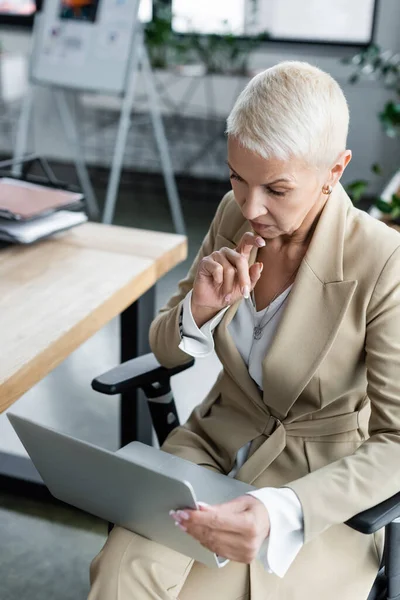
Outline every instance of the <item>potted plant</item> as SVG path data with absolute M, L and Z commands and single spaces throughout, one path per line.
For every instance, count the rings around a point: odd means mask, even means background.
M 377 45 L 372 45 L 349 59 L 343 59 L 345 63 L 354 66 L 353 71 L 349 79 L 350 83 L 355 84 L 362 78 L 372 78 L 382 82 L 385 87 L 393 91 L 394 98 L 387 102 L 378 116 L 384 130 L 387 135 L 392 138 L 400 137 L 400 56 L 388 51 L 384 51 Z M 400 172 L 395 175 L 380 198 L 375 198 L 374 203 L 375 210 L 371 213 L 383 220 L 393 222 L 400 222 L 400 176 Z M 363 196 L 369 184 L 368 180 L 358 180 L 348 185 L 347 190 L 355 203 Z M 383 175 L 379 164 L 374 164 L 370 169 L 375 175 Z M 393 183 L 395 187 L 393 192 Z
M 155 10 L 153 20 L 145 26 L 145 41 L 147 46 L 152 67 L 165 69 L 169 67 L 178 67 L 182 73 L 182 66 L 202 65 L 199 74 L 224 74 L 244 76 L 248 75 L 248 62 L 250 55 L 259 45 L 263 41 L 269 37 L 267 32 L 247 38 L 239 38 L 230 31 L 227 20 L 222 22 L 224 32 L 220 34 L 203 34 L 194 30 L 190 32 L 190 23 L 188 23 L 188 33 L 183 35 L 175 33 L 172 29 L 172 13 L 169 7 L 161 2 L 155 2 Z
M 375 204 L 378 209 L 382 212 L 384 216 L 383 220 L 393 222 L 400 222 L 400 189 L 399 193 L 393 194 L 390 202 L 381 199 L 377 199 Z

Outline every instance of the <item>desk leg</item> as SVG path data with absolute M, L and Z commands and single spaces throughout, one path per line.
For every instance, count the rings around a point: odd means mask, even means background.
M 153 287 L 122 313 L 120 318 L 121 334 L 121 363 L 150 352 L 148 337 L 150 325 L 155 315 L 155 287 Z M 124 446 L 130 442 L 135 440 L 152 445 L 152 423 L 146 399 L 142 391 L 132 390 L 121 394 L 120 411 L 120 445 Z

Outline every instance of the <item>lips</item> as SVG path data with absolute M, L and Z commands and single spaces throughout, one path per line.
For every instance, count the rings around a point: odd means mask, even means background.
M 251 225 L 257 227 L 263 227 L 263 228 L 267 227 L 271 227 L 273 225 L 271 224 L 267 224 L 255 222 L 256 221 L 251 221 Z

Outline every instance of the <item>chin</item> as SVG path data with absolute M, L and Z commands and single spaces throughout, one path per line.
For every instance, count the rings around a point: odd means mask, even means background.
M 272 239 L 282 234 L 282 233 L 276 226 L 272 225 L 270 226 L 253 228 L 255 232 L 256 233 L 265 239 Z
M 261 234 L 260 234 L 262 238 L 266 239 L 266 240 L 270 239 L 274 239 L 281 236 L 282 234 L 283 233 L 278 230 L 274 230 L 272 229 L 268 231 L 265 231 Z

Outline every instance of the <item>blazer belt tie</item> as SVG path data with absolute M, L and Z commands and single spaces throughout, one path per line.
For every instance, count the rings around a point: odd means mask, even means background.
M 286 446 L 287 440 L 287 436 L 304 437 L 319 437 L 349 432 L 367 425 L 370 413 L 369 406 L 370 405 L 366 404 L 358 411 L 335 416 L 311 420 L 286 423 L 271 415 L 268 420 L 267 424 L 263 433 L 263 437 L 268 436 L 265 440 L 249 458 L 239 470 L 235 478 L 251 484 L 264 472 L 281 453 Z

